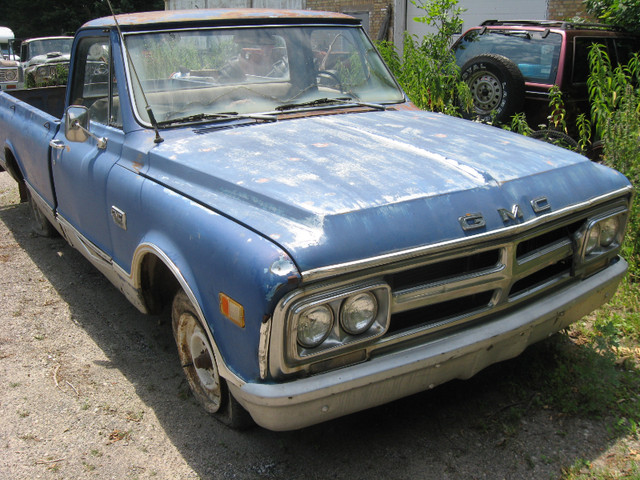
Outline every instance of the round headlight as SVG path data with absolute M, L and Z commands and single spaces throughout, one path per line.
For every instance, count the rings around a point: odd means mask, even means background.
M 620 223 L 619 217 L 615 216 L 607 219 L 600 223 L 600 245 L 603 247 L 609 247 L 615 240 L 617 236 Z
M 593 252 L 598 245 L 599 245 L 600 229 L 598 225 L 596 225 L 588 232 L 588 236 L 586 240 L 585 255 L 588 255 Z
M 18 76 L 18 74 L 17 70 L 16 70 L 10 69 L 12 70 L 6 70 L 5 77 L 6 81 L 13 81 L 17 80 Z
M 373 323 L 377 315 L 377 311 L 378 307 L 376 298 L 371 292 L 364 292 L 352 296 L 345 300 L 341 310 L 340 319 L 342 328 L 348 333 L 352 335 L 357 335 L 362 333 L 369 329 Z
M 313 348 L 321 344 L 326 339 L 330 332 L 333 325 L 333 312 L 327 305 L 320 305 L 309 309 L 300 315 L 297 326 L 297 337 L 298 343 L 304 347 Z

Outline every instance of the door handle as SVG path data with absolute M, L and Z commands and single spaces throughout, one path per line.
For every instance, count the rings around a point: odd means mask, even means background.
M 49 142 L 49 146 L 54 149 L 57 150 L 64 150 L 65 146 L 65 143 L 62 141 L 58 139 L 53 139 Z

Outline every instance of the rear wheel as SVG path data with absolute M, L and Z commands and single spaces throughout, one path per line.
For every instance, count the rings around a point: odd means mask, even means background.
M 54 237 L 58 235 L 57 231 L 42 212 L 34 200 L 30 192 L 26 189 L 31 212 L 31 223 L 32 229 L 37 235 L 45 237 Z
M 174 334 L 182 367 L 193 394 L 206 411 L 212 414 L 221 422 L 233 428 L 239 429 L 246 428 L 253 424 L 248 413 L 232 396 L 224 379 L 220 377 L 215 353 L 209 341 L 206 331 L 199 320 L 192 303 L 184 291 L 180 290 L 175 296 L 172 307 L 172 321 Z
M 580 151 L 577 141 L 563 132 L 549 129 L 544 129 L 535 131 L 529 135 L 533 138 L 544 141 L 569 150 L 576 151 Z

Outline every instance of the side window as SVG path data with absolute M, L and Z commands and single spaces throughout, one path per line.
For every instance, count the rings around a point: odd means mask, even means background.
M 606 39 L 602 38 L 576 37 L 574 40 L 574 56 L 572 80 L 573 83 L 586 83 L 590 72 L 590 67 L 588 58 L 588 54 L 592 45 L 597 43 L 607 47 Z
M 629 61 L 634 53 L 640 51 L 640 40 L 629 38 L 614 38 L 614 43 L 616 54 L 618 64 L 626 65 Z
M 74 105 L 85 105 L 89 110 L 90 117 L 92 122 L 119 127 L 121 127 L 120 105 L 115 78 L 112 74 L 113 66 L 110 49 L 109 37 L 89 37 L 81 40 L 77 47 L 72 95 Z

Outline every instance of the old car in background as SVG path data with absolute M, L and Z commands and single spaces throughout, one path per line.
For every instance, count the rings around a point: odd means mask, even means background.
M 535 130 L 549 123 L 549 91 L 556 84 L 562 93 L 569 126 L 575 123 L 575 118 L 582 112 L 589 113 L 587 82 L 589 71 L 588 51 L 592 44 L 600 44 L 605 47 L 613 64 L 626 64 L 632 53 L 640 50 L 640 36 L 608 25 L 575 23 L 556 21 L 509 21 L 487 20 L 479 26 L 472 28 L 456 41 L 453 47 L 463 78 L 471 88 L 476 116 L 483 120 L 507 122 L 512 115 L 519 112 L 525 112 L 529 125 Z
M 22 78 L 20 64 L 13 50 L 14 34 L 12 30 L 6 27 L 0 27 L 0 48 L 1 52 L 0 59 L 0 90 L 16 89 L 20 83 Z
M 19 62 L 12 60 L 0 59 L 0 89 L 5 90 L 16 89 L 22 83 L 22 71 Z
M 13 31 L 7 27 L 0 26 L 0 46 L 1 58 L 7 60 L 12 60 L 17 61 L 18 57 L 14 54 L 13 45 L 14 39 L 15 39 Z
M 20 47 L 20 58 L 23 70 L 24 80 L 27 86 L 33 86 L 47 84 L 61 84 L 66 83 L 66 76 L 68 75 L 71 47 L 74 37 L 62 36 L 57 37 L 50 37 L 34 38 L 23 41 Z

